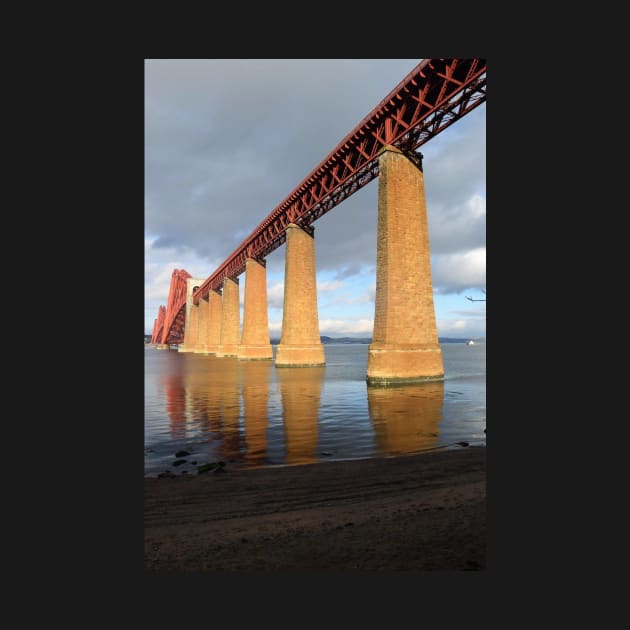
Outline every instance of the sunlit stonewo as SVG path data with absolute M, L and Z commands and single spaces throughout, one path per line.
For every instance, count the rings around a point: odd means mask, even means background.
M 204 279 L 198 278 L 186 278 L 186 313 L 185 318 L 184 341 L 177 349 L 181 352 L 194 352 L 197 341 L 198 327 L 198 321 L 199 307 L 194 305 L 192 295 L 194 291 L 204 282 Z
M 211 355 L 216 355 L 221 341 L 222 302 L 222 297 L 220 292 L 216 290 L 210 290 L 208 297 L 208 306 L 209 308 L 207 334 L 207 353 Z
M 220 344 L 216 353 L 216 357 L 236 357 L 238 353 L 238 348 L 241 336 L 240 325 L 239 286 L 238 279 L 234 280 L 226 277 L 223 283 L 222 314 Z
M 373 340 L 368 351 L 367 382 L 373 385 L 441 379 L 444 377 L 442 354 L 438 339 L 432 288 L 428 226 L 423 175 L 421 169 L 394 146 L 385 146 L 379 157 L 379 170 L 377 248 L 377 270 Z
M 286 229 L 285 271 L 283 316 L 281 337 L 276 354 L 276 367 L 300 367 L 325 365 L 324 349 L 320 339 L 317 299 L 315 253 L 314 237 L 292 222 Z
M 245 273 L 245 289 L 243 327 L 241 342 L 238 352 L 238 359 L 243 360 L 273 360 L 273 351 L 270 341 L 268 319 L 266 269 L 261 262 L 251 259 L 247 259 Z
M 200 297 L 199 302 L 198 327 L 197 342 L 195 346 L 194 352 L 201 354 L 208 354 L 207 348 L 208 346 L 207 342 L 208 330 L 209 307 L 209 303 L 207 299 L 201 298 Z

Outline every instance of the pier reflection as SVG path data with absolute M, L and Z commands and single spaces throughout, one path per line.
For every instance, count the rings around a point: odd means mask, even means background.
M 369 414 L 372 421 L 377 445 L 383 455 L 396 455 L 415 452 L 438 445 L 438 425 L 441 419 L 444 399 L 444 381 L 388 387 L 367 387 L 368 404 Z
M 190 433 L 200 431 L 204 433 L 211 431 L 216 431 L 220 429 L 220 415 L 207 402 L 213 398 L 212 383 L 204 369 L 201 355 L 184 355 L 186 370 L 185 378 L 187 419 Z
M 245 442 L 245 460 L 248 465 L 258 465 L 264 463 L 267 451 L 267 440 L 269 387 L 273 365 L 271 361 L 239 361 L 243 403 Z
M 284 464 L 295 465 L 351 459 L 401 456 L 465 440 L 472 443 L 485 438 L 485 345 L 442 344 L 449 377 L 443 381 L 385 387 L 367 386 L 364 375 L 369 346 L 357 344 L 330 344 L 327 348 L 327 366 L 317 368 L 279 368 L 271 361 L 240 361 L 232 357 L 219 358 L 195 353 L 160 351 L 150 348 L 145 351 L 145 474 L 156 475 L 168 469 L 174 473 L 194 475 L 202 464 L 224 460 L 228 466 L 225 471 L 251 467 L 262 468 Z M 174 466 L 175 459 L 187 459 L 186 463 Z M 191 456 L 176 456 L 186 450 Z
M 234 357 L 223 357 L 215 360 L 221 361 L 221 369 L 214 374 L 219 386 L 219 407 L 222 418 L 222 440 L 219 447 L 219 456 L 224 460 L 232 460 L 241 458 L 241 437 L 239 428 L 240 408 L 240 389 L 238 360 Z
M 185 382 L 185 367 L 183 362 L 178 358 L 177 353 L 165 352 L 161 355 L 163 358 L 164 366 L 160 381 L 165 395 L 165 406 L 168 418 L 170 438 L 177 441 L 186 437 L 186 405 Z
M 164 385 L 166 397 L 166 409 L 169 420 L 169 427 L 171 438 L 174 440 L 184 439 L 186 435 L 186 409 L 185 388 L 181 372 L 177 372 L 166 377 L 164 381 Z
M 318 419 L 322 386 L 325 370 L 325 366 L 317 367 L 281 368 L 276 370 L 279 387 L 281 395 L 284 431 L 286 460 L 287 464 L 301 464 L 314 462 L 318 459 L 316 454 L 318 439 Z
M 238 458 L 240 454 L 241 438 L 239 434 L 240 404 L 240 390 L 239 375 L 235 359 L 227 358 L 220 359 L 203 355 L 187 354 L 183 356 L 185 364 L 185 378 L 184 376 L 186 417 L 188 428 L 188 438 L 195 436 L 203 436 L 208 443 L 214 443 L 216 450 L 208 452 L 208 458 L 225 460 Z

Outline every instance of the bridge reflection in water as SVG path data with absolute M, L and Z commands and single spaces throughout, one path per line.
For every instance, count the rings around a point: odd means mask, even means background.
M 302 367 L 294 368 L 290 367 L 278 369 L 277 374 L 282 401 L 282 409 L 285 441 L 286 463 L 291 464 L 298 464 L 311 463 L 317 461 L 318 428 L 318 420 L 322 385 L 324 379 L 325 367 Z
M 436 446 L 438 439 L 438 426 L 441 419 L 444 399 L 444 381 L 405 385 L 394 387 L 367 387 L 368 407 L 379 449 L 385 455 L 396 455 L 415 452 Z
M 245 460 L 248 465 L 264 465 L 267 453 L 267 439 L 269 388 L 273 366 L 270 361 L 239 361 L 243 403 L 245 449 Z
M 175 448 L 191 449 L 199 463 L 220 460 L 238 462 L 247 466 L 265 466 L 271 463 L 304 464 L 322 460 L 320 413 L 320 405 L 327 367 L 276 368 L 271 361 L 242 361 L 232 357 L 219 358 L 203 356 L 173 354 L 174 363 L 162 380 L 166 401 L 170 436 Z M 359 423 L 373 430 L 373 454 L 389 456 L 411 453 L 438 446 L 439 426 L 443 413 L 444 395 L 444 381 L 388 387 L 374 387 L 363 384 L 367 405 L 357 405 L 357 418 L 335 430 L 331 441 L 352 439 L 352 427 Z M 341 391 L 335 395 L 345 397 Z
M 171 438 L 174 440 L 184 439 L 186 436 L 186 405 L 185 390 L 181 373 L 177 372 L 166 377 L 164 381 L 164 385 L 166 396 L 166 408 L 169 419 L 169 426 Z
M 166 367 L 165 373 L 162 377 L 162 384 L 165 394 L 165 405 L 169 421 L 169 431 L 172 440 L 181 440 L 186 438 L 186 390 L 184 382 L 184 376 L 185 364 L 177 360 L 177 356 L 169 352 L 165 354 Z
M 221 363 L 221 369 L 215 373 L 220 387 L 220 406 L 222 418 L 222 440 L 219 447 L 219 458 L 223 460 L 232 459 L 240 459 L 242 455 L 241 450 L 242 442 L 239 425 L 239 420 L 241 415 L 239 366 L 236 357 L 224 357 Z

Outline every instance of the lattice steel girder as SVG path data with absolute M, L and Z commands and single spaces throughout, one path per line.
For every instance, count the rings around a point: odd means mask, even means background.
M 177 341 L 169 341 L 174 334 L 171 330 L 182 310 L 184 310 L 183 318 L 185 319 L 186 289 L 186 279 L 192 276 L 187 271 L 183 270 L 175 269 L 172 273 L 168 299 L 164 315 L 164 321 L 158 343 L 180 343 Z M 180 324 L 183 331 L 183 324 Z
M 263 258 L 285 242 L 287 225 L 292 222 L 305 226 L 309 225 L 378 175 L 377 154 L 384 145 L 390 144 L 409 151 L 416 149 L 486 100 L 486 59 L 425 59 L 413 69 L 255 229 L 227 258 L 193 295 L 194 304 L 198 304 L 199 298 L 207 296 L 209 291 L 221 287 L 225 277 L 235 278 L 243 272 L 247 257 Z
M 166 309 L 162 304 L 158 309 L 158 317 L 154 321 L 154 325 L 152 337 L 152 343 L 161 343 L 162 334 Z
M 186 306 L 185 303 L 177 314 L 171 326 L 170 331 L 167 337 L 166 343 L 173 344 L 178 344 L 183 343 L 184 339 Z

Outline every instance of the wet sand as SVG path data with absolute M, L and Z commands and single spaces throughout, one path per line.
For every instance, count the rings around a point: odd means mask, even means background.
M 479 570 L 486 567 L 486 447 L 470 447 L 408 456 L 246 470 L 231 470 L 228 463 L 224 472 L 145 479 L 144 546 L 145 569 L 152 571 L 185 572 L 198 571 L 357 570 Z

